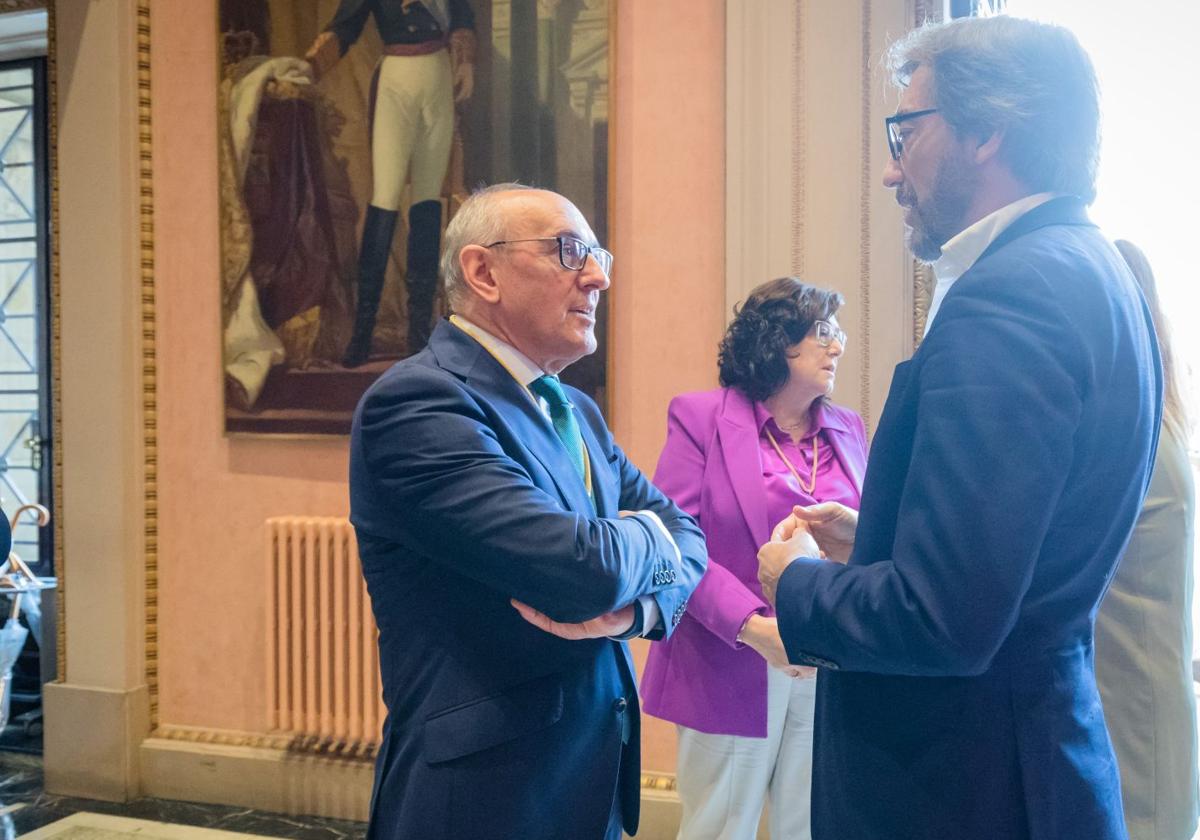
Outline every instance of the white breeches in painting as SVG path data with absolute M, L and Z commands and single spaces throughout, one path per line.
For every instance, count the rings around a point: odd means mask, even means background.
M 416 56 L 384 56 L 380 64 L 373 118 L 372 144 L 373 188 L 371 204 L 385 210 L 399 210 L 405 185 L 411 175 L 412 189 L 411 204 L 439 198 L 446 174 L 453 136 L 454 112 L 451 69 L 448 51 L 444 49 L 432 54 Z
M 773 668 L 768 668 L 768 708 L 767 737 L 761 738 L 709 734 L 679 726 L 677 784 L 683 810 L 678 840 L 754 840 L 764 803 L 769 805 L 769 827 L 771 840 L 809 840 L 813 731 L 816 678 L 794 679 Z

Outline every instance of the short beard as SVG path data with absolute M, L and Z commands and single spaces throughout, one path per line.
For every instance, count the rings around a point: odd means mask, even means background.
M 941 257 L 943 245 L 963 229 L 963 222 L 977 186 L 973 171 L 952 153 L 944 157 L 940 163 L 931 194 L 924 202 L 917 202 L 915 195 L 901 187 L 896 198 L 911 207 L 911 225 L 907 228 L 906 237 L 910 252 L 920 261 L 932 263 Z

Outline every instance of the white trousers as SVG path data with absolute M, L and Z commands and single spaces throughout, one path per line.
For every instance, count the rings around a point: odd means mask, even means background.
M 770 840 L 809 840 L 813 731 L 816 678 L 794 679 L 773 668 L 768 668 L 768 707 L 767 736 L 763 738 L 706 734 L 679 725 L 677 783 L 683 811 L 678 840 L 754 840 L 765 802 L 769 805 Z
M 447 49 L 432 54 L 417 56 L 384 56 L 381 61 L 373 117 L 372 143 L 373 187 L 371 204 L 386 210 L 399 210 L 405 183 L 411 178 L 413 187 L 411 204 L 438 198 L 446 175 L 453 134 L 454 110 L 450 61 Z

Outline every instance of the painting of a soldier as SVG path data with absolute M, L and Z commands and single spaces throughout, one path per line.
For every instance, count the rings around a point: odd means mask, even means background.
M 567 105 L 580 86 L 568 84 L 563 70 L 582 46 L 577 29 L 601 47 L 603 62 L 588 58 L 586 72 L 607 82 L 606 30 L 597 42 L 598 25 L 607 17 L 607 2 L 577 0 L 219 0 L 220 78 L 218 89 L 222 259 L 223 341 L 227 432 L 346 434 L 354 405 L 369 383 L 393 363 L 422 349 L 442 308 L 438 270 L 442 230 L 468 192 L 463 184 L 511 179 L 552 187 L 582 161 L 587 189 L 581 208 L 606 188 L 594 175 L 606 165 L 607 112 L 602 109 L 583 121 Z M 560 124 L 583 126 L 588 142 L 565 157 L 556 152 Z M 598 396 L 603 388 L 603 363 L 583 371 Z M 513 66 L 524 54 L 532 57 L 528 68 Z

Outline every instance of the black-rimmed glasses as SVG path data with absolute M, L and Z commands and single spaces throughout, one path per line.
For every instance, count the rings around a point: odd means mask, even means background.
M 604 274 L 608 277 L 613 261 L 613 254 L 598 245 L 590 246 L 574 236 L 555 236 L 512 240 L 501 240 L 487 245 L 488 248 L 525 242 L 557 241 L 560 264 L 568 270 L 579 271 L 585 267 L 589 254 L 593 257 Z
M 940 109 L 932 108 L 895 114 L 885 119 L 885 128 L 890 152 L 893 160 L 899 160 L 903 152 L 903 139 L 900 134 L 899 127 L 900 123 L 935 113 Z

